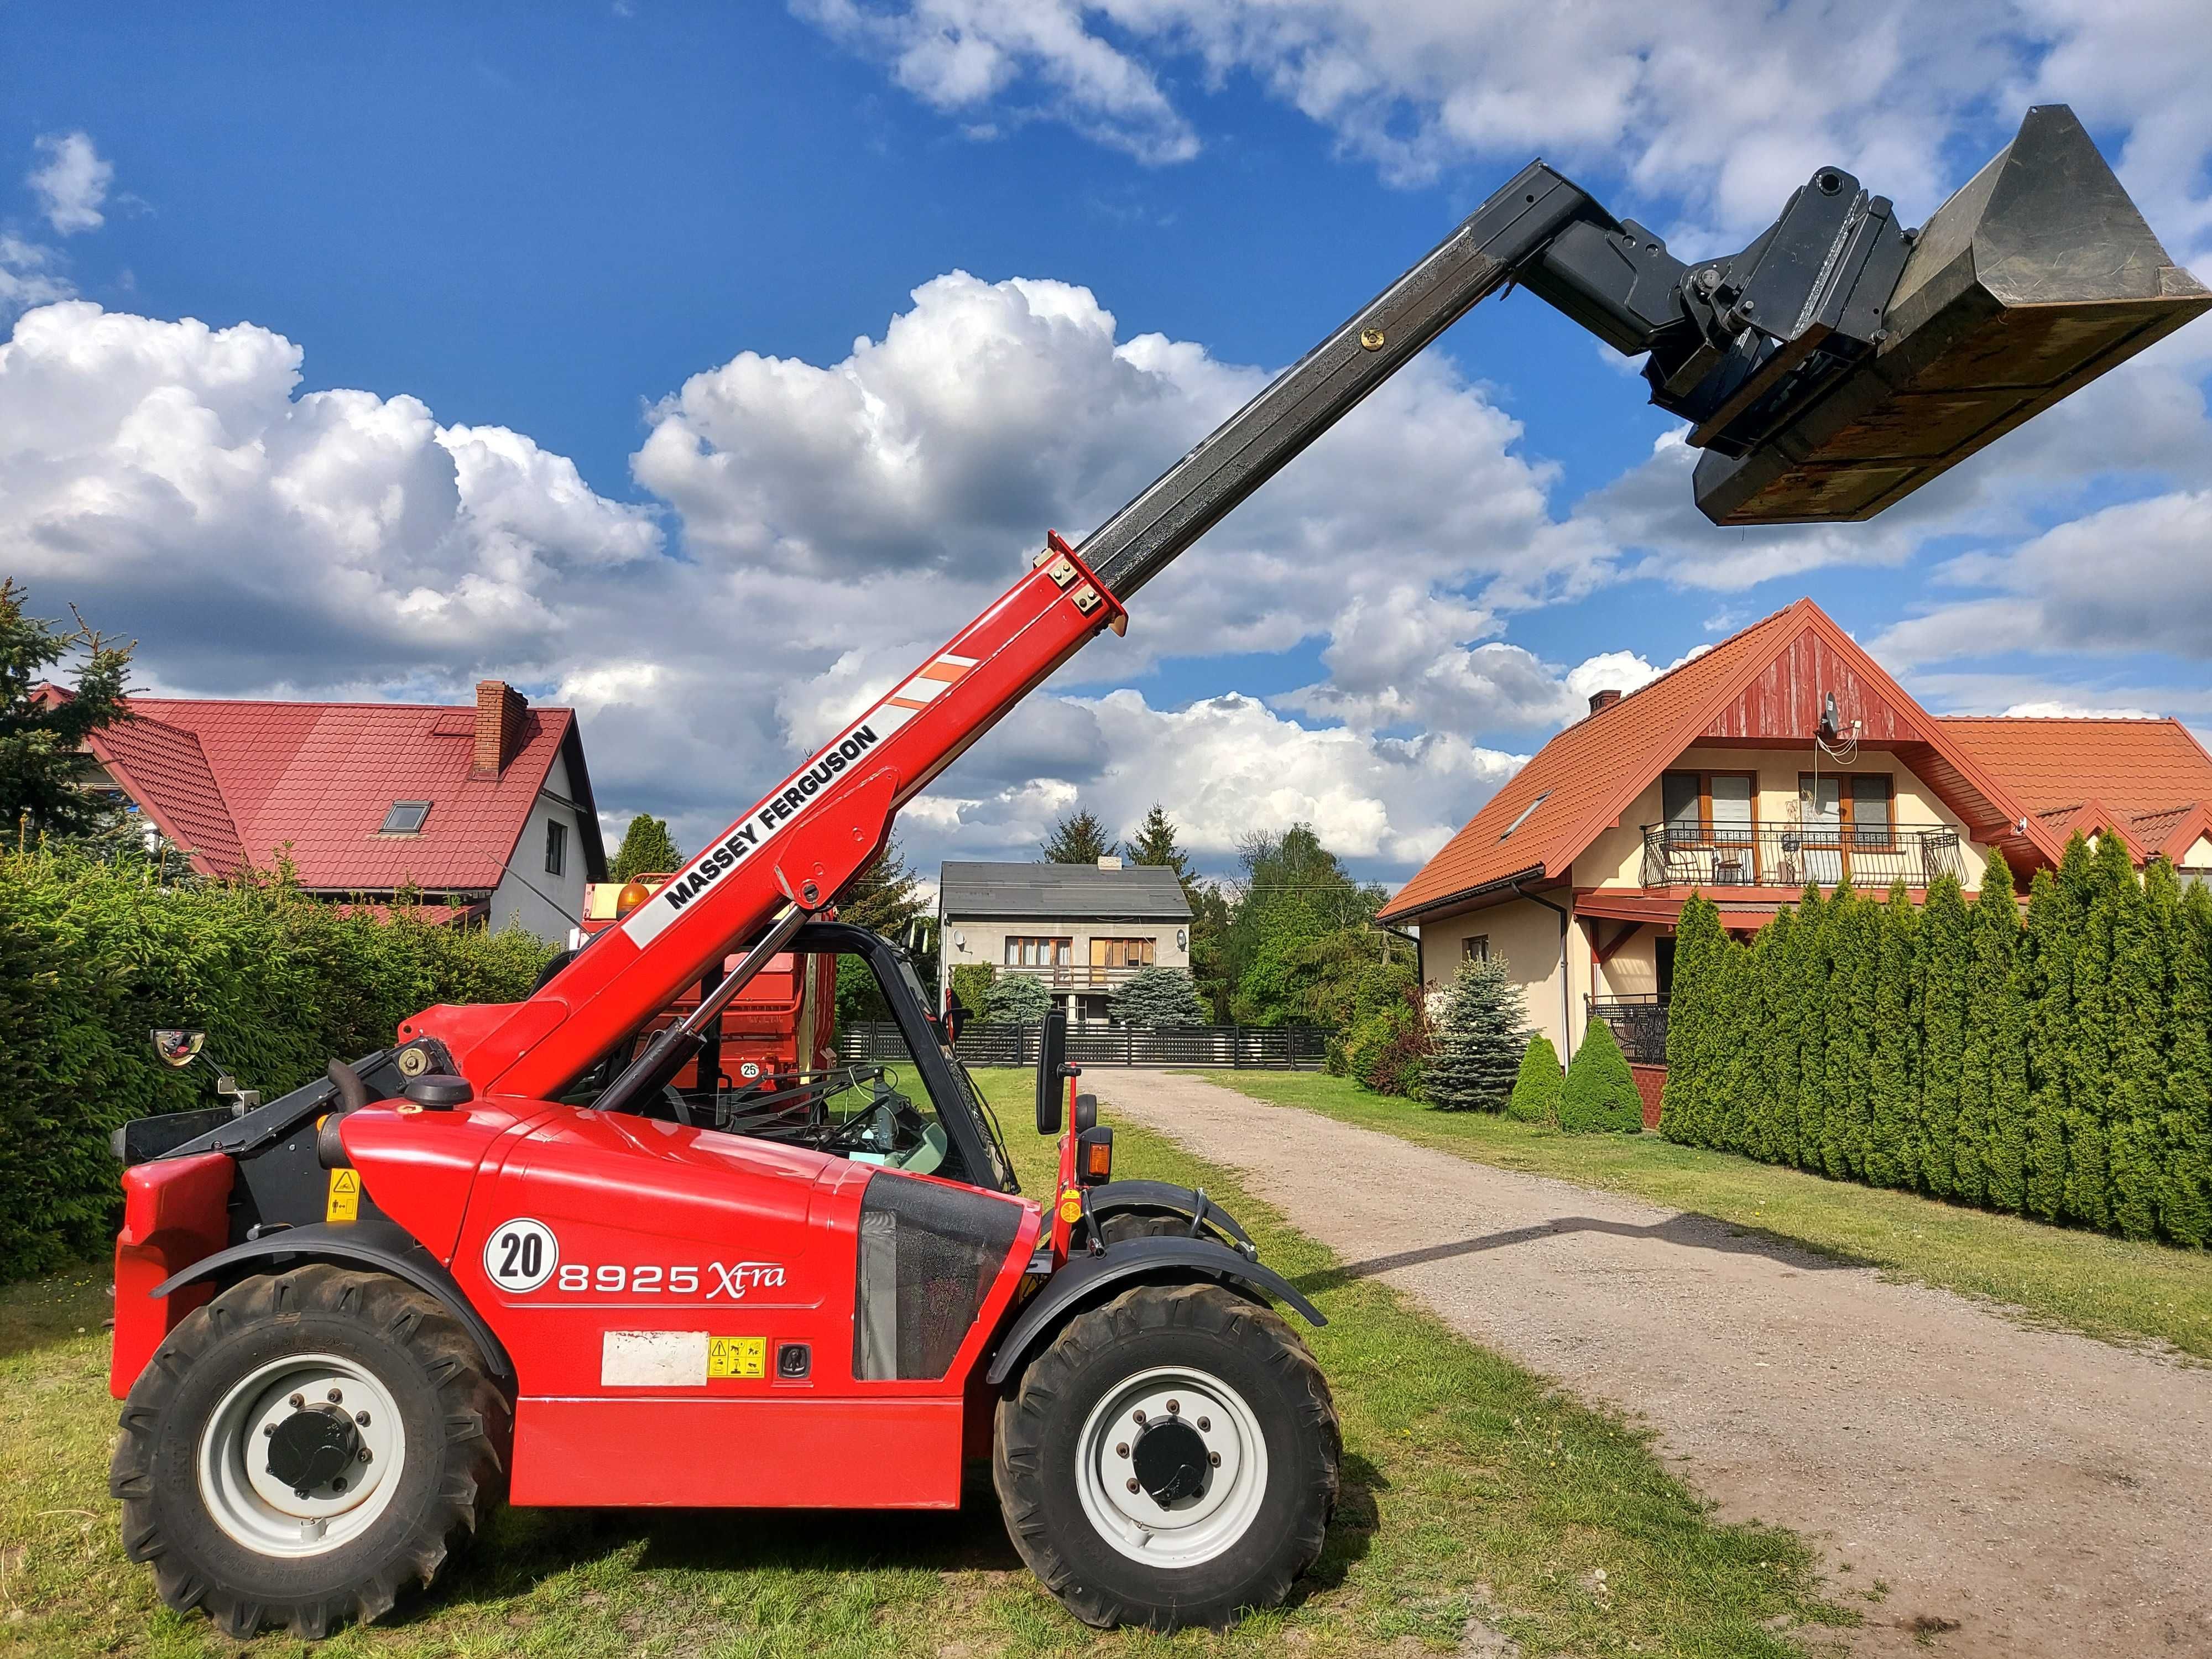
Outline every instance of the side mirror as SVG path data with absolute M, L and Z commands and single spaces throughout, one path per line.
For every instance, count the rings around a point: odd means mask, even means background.
M 1059 1133 L 1062 1121 L 1062 1070 L 1066 1054 L 1066 1017 L 1064 1008 L 1055 1006 L 1048 1012 L 1042 1020 L 1036 1074 L 1036 1126 L 1041 1136 Z
M 173 1068 L 185 1067 L 200 1054 L 205 1041 L 204 1030 L 170 1029 L 155 1029 L 150 1033 L 151 1043 L 158 1059 L 165 1065 Z

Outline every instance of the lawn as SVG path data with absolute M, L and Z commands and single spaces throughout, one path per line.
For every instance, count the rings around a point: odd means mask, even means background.
M 1821 1601 L 1807 1548 L 1786 1532 L 1717 1524 L 1632 1430 L 1553 1391 L 1543 1380 L 1455 1337 L 1377 1281 L 1334 1282 L 1331 1256 L 1240 1191 L 1234 1178 L 1126 1125 L 1118 1129 L 1120 1171 L 1203 1184 L 1247 1222 L 1271 1265 L 1310 1283 L 1333 1324 L 1310 1337 L 1334 1388 L 1345 1429 L 1344 1492 L 1323 1559 L 1293 1607 L 1250 1618 L 1227 1634 L 1100 1635 L 1076 1624 L 1033 1583 L 1006 1541 L 986 1481 L 957 1516 L 501 1511 L 475 1554 L 392 1624 L 342 1634 L 318 1650 L 326 1656 L 869 1655 L 1313 1654 L 1454 1652 L 1481 1621 L 1515 1638 L 1529 1654 L 1744 1656 L 1796 1654 L 1850 1616 Z M 301 1651 L 289 1638 L 264 1638 L 241 1650 L 200 1620 L 158 1608 L 146 1572 L 122 1559 L 104 1480 L 116 1410 L 104 1392 L 106 1270 L 90 1267 L 0 1291 L 0 1653 L 276 1656 Z M 986 1073 L 1030 1191 L 1049 1185 L 1051 1149 L 1024 1122 L 1028 1074 Z
M 2118 1342 L 2159 1342 L 2198 1361 L 2212 1361 L 2212 1254 L 2123 1240 L 1944 1203 L 1916 1194 L 1838 1182 L 1728 1154 L 1680 1146 L 1656 1135 L 1571 1134 L 1481 1113 L 1442 1113 L 1319 1073 L 1230 1072 L 1203 1073 L 1210 1080 L 1270 1103 L 1310 1109 L 1504 1169 L 1528 1171 L 1636 1196 L 1778 1236 L 1921 1283 L 1992 1300 L 2020 1316 Z

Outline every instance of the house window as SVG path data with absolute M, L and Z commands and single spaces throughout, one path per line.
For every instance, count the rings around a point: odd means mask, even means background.
M 1801 821 L 1805 827 L 1853 848 L 1888 849 L 1893 843 L 1893 777 L 1885 774 L 1801 774 L 1799 799 Z
M 1672 770 L 1663 775 L 1662 782 L 1664 835 L 1669 843 L 1681 846 L 1747 845 L 1755 838 L 1757 786 L 1755 774 Z
M 413 835 L 421 831 L 432 803 L 428 801 L 403 801 L 392 803 L 380 826 L 380 833 L 392 835 Z
M 1009 936 L 1006 939 L 1004 961 L 1006 965 L 1026 967 L 1062 967 L 1070 965 L 1072 959 L 1072 937 Z
M 1129 969 L 1154 965 L 1157 942 L 1152 938 L 1093 938 L 1090 942 L 1091 965 L 1096 968 Z
M 548 819 L 544 870 L 546 873 L 557 876 L 564 874 L 566 844 L 568 829 L 563 823 Z
M 1462 960 L 1468 962 L 1487 962 L 1490 955 L 1490 942 L 1487 934 L 1466 936 L 1462 941 Z

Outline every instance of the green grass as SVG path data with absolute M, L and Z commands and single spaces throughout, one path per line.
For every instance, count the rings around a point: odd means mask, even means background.
M 1271 1265 L 1310 1285 L 1333 1323 L 1309 1337 L 1331 1380 L 1345 1428 L 1344 1492 L 1323 1559 L 1291 1607 L 1252 1617 L 1228 1633 L 1098 1634 L 1073 1621 L 1031 1579 L 1006 1542 L 986 1481 L 957 1515 L 501 1511 L 477 1552 L 393 1624 L 345 1632 L 315 1650 L 330 1659 L 369 1656 L 838 1656 L 1249 1655 L 1452 1652 L 1477 1618 L 1513 1636 L 1528 1654 L 1785 1656 L 1852 1617 L 1822 1601 L 1807 1547 L 1785 1531 L 1717 1523 L 1695 1496 L 1660 1467 L 1642 1435 L 1450 1333 L 1378 1281 L 1340 1279 L 1333 1257 L 1239 1190 L 1234 1177 L 1126 1124 L 1117 1127 L 1120 1172 L 1203 1184 L 1248 1224 Z M 0 1291 L 0 1654 L 144 1656 L 295 1655 L 300 1644 L 270 1637 L 240 1650 L 201 1619 L 160 1609 L 146 1571 L 123 1560 L 104 1481 L 116 1413 L 104 1389 L 106 1270 L 86 1268 Z M 985 1073 L 1030 1191 L 1049 1190 L 1052 1149 L 1026 1125 L 1027 1073 Z
M 1443 1113 L 1364 1090 L 1347 1079 L 1312 1073 L 1206 1072 L 1208 1079 L 1264 1101 L 1313 1110 L 1500 1168 L 1533 1172 L 1637 1196 L 1779 1237 L 1910 1279 L 1992 1301 L 2031 1322 L 2066 1328 L 2110 1341 L 2161 1343 L 2197 1361 L 2212 1360 L 2212 1254 L 2124 1240 L 1940 1202 L 1915 1194 L 1864 1187 L 1668 1141 L 1656 1135 L 1572 1134 L 1484 1114 Z

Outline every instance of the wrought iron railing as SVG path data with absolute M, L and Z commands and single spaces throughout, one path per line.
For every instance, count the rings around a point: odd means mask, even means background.
M 1846 880 L 1862 890 L 1880 890 L 1901 879 L 1908 887 L 1924 888 L 1941 874 L 1964 879 L 1966 872 L 1960 831 L 1945 824 L 1843 827 L 1830 826 L 1730 829 L 1704 831 L 1665 825 L 1644 826 L 1641 881 L 1645 887 L 1832 887 Z
M 1585 996 L 1588 1015 L 1606 1020 L 1626 1058 L 1634 1064 L 1665 1064 L 1668 1024 L 1668 1000 L 1663 995 L 1647 994 L 1601 998 Z

